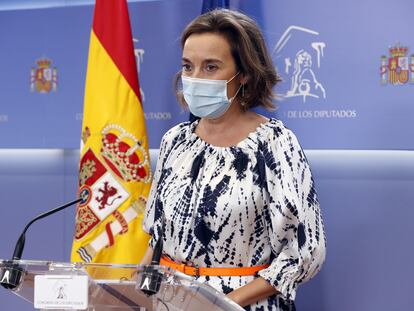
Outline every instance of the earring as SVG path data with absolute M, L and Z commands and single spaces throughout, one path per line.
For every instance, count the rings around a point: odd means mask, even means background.
M 244 99 L 245 94 L 244 90 L 244 86 L 246 85 L 242 84 L 241 88 L 243 89 L 241 89 L 242 93 L 242 97 L 240 101 L 240 105 L 243 107 L 247 106 L 246 105 L 246 101 L 245 103 Z

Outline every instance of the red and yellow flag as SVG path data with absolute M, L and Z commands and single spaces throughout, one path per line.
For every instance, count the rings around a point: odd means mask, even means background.
M 142 107 L 127 4 L 125 0 L 110 1 L 106 0 L 96 0 L 93 23 L 91 33 L 85 91 L 81 155 L 79 174 L 79 193 L 85 200 L 78 206 L 76 218 L 76 228 L 71 257 L 72 262 L 88 262 L 136 264 L 140 261 L 147 247 L 149 236 L 140 228 L 151 181 L 150 162 L 144 116 Z

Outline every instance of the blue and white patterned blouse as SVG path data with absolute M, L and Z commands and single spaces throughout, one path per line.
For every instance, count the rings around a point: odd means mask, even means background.
M 244 267 L 271 264 L 268 268 L 261 270 L 258 274 L 272 284 L 280 293 L 246 307 L 246 310 L 295 310 L 294 299 L 298 285 L 308 280 L 316 274 L 324 261 L 326 243 L 322 219 L 311 173 L 307 160 L 294 134 L 279 121 L 272 119 L 260 126 L 234 147 L 218 147 L 205 142 L 194 133 L 198 121 L 181 123 L 168 131 L 162 139 L 158 161 L 144 219 L 144 230 L 152 234 L 151 245 L 159 238 L 161 224 L 164 224 L 163 253 L 175 261 L 203 267 Z M 201 277 L 197 280 L 209 284 L 221 292 L 227 293 L 253 280 L 257 276 L 229 277 Z

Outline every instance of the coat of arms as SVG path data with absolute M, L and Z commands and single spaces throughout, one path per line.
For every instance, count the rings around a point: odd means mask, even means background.
M 100 153 L 95 153 L 90 147 L 83 155 L 80 162 L 79 188 L 80 196 L 86 199 L 78 205 L 75 240 L 81 240 L 97 227 L 101 222 L 106 222 L 104 230 L 95 237 L 92 242 L 85 245 L 77 250 L 80 257 L 86 262 L 91 262 L 94 256 L 102 249 L 114 245 L 116 235 L 128 232 L 130 223 L 144 212 L 146 201 L 144 197 L 140 197 L 136 200 L 131 200 L 126 184 L 132 182 L 150 183 L 151 179 L 149 156 L 146 150 L 138 139 L 118 125 L 110 123 L 102 131 L 102 135 Z M 85 144 L 91 131 L 86 127 L 84 132 L 89 134 L 85 136 Z M 118 209 L 125 204 L 126 208 Z
M 53 90 L 56 91 L 57 87 L 57 71 L 56 67 L 51 68 L 52 60 L 45 58 L 41 58 L 36 61 L 37 67 L 32 67 L 31 71 L 30 86 L 31 92 L 34 92 L 35 90 L 40 93 L 48 93 Z
M 380 69 L 381 79 L 381 83 L 385 84 L 389 83 L 393 85 L 399 85 L 405 84 L 409 81 L 414 84 L 414 53 L 408 58 L 408 48 L 398 45 L 394 46 L 389 49 L 390 57 L 382 56 L 381 59 L 381 65 Z

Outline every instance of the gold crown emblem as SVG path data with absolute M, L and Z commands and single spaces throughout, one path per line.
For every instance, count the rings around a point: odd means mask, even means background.
M 40 69 L 41 68 L 49 68 L 51 64 L 51 60 L 50 60 L 46 58 L 42 58 L 36 61 L 36 62 Z
M 407 47 L 395 46 L 390 48 L 389 51 L 392 57 L 403 57 L 407 55 L 408 49 Z
M 105 161 L 116 174 L 125 181 L 138 181 L 148 183 L 151 179 L 151 175 L 149 157 L 147 150 L 143 147 L 141 142 L 131 134 L 127 132 L 121 127 L 114 124 L 112 124 L 105 127 L 102 132 L 102 143 L 101 154 Z

